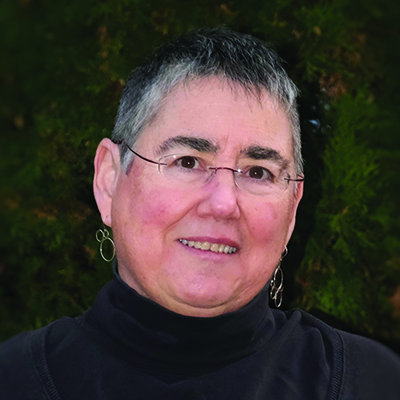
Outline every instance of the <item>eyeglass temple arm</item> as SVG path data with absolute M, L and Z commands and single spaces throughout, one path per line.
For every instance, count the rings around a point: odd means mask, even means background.
M 303 177 L 295 179 L 289 178 L 283 178 L 284 180 L 296 182 L 301 182 L 305 180 L 305 178 Z
M 113 143 L 119 145 L 123 145 L 127 147 L 131 152 L 140 158 L 148 162 L 158 165 L 167 165 L 166 163 L 162 163 L 151 160 L 146 158 L 142 156 L 136 152 L 122 140 L 112 140 Z M 230 170 L 233 172 L 237 172 L 242 173 L 241 169 L 237 170 L 226 167 L 207 167 L 210 169 L 214 170 L 214 172 L 215 172 L 220 169 L 225 169 Z M 304 181 L 306 179 L 303 177 L 297 179 L 285 178 L 284 179 L 284 180 L 298 182 Z
M 127 147 L 131 152 L 140 158 L 148 162 L 158 165 L 166 165 L 166 163 L 162 163 L 151 160 L 146 158 L 142 156 L 136 152 L 122 140 L 112 140 L 113 143 L 119 145 L 123 145 Z

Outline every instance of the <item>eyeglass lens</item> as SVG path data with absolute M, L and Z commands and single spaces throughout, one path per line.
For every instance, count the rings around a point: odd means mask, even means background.
M 265 194 L 284 191 L 288 185 L 288 181 L 283 179 L 282 174 L 277 165 L 270 161 L 266 160 L 252 160 L 251 162 L 239 163 L 240 166 L 236 169 L 224 167 L 216 167 L 210 166 L 210 162 L 199 157 L 186 154 L 164 156 L 160 159 L 159 168 L 160 173 L 167 179 L 193 185 L 196 184 L 201 185 L 211 181 L 217 173 L 221 173 L 221 170 L 231 171 L 234 176 L 234 180 L 236 184 L 240 189 L 256 194 Z

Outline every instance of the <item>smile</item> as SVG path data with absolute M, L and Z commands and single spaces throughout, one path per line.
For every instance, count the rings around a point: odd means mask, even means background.
M 237 249 L 228 245 L 207 242 L 189 241 L 185 239 L 179 239 L 179 243 L 180 242 L 184 245 L 205 251 L 211 251 L 217 253 L 221 253 L 230 254 L 234 253 L 238 250 Z

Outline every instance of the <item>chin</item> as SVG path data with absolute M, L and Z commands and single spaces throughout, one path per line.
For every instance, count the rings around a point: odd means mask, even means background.
M 242 306 L 232 298 L 234 293 L 233 288 L 229 289 L 220 282 L 209 282 L 205 283 L 202 279 L 200 282 L 192 282 L 189 284 L 183 286 L 180 290 L 175 293 L 175 298 L 179 304 L 176 311 L 184 315 L 202 317 L 213 317 L 228 312 L 234 311 Z

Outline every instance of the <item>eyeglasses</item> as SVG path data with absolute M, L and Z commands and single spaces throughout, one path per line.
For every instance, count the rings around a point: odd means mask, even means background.
M 171 181 L 188 185 L 192 190 L 196 185 L 200 186 L 211 181 L 219 170 L 227 170 L 232 172 L 235 185 L 242 190 L 257 195 L 279 194 L 285 191 L 291 182 L 299 182 L 304 181 L 304 177 L 300 176 L 296 179 L 292 179 L 289 174 L 282 173 L 281 168 L 275 163 L 269 160 L 251 160 L 247 159 L 240 161 L 237 169 L 226 167 L 217 167 L 212 165 L 212 157 L 203 156 L 199 156 L 198 152 L 189 150 L 185 153 L 168 155 L 162 157 L 157 161 L 150 160 L 142 156 L 136 152 L 122 140 L 112 141 L 118 145 L 126 146 L 130 151 L 138 157 L 147 162 L 158 165 L 159 173 L 167 179 Z

